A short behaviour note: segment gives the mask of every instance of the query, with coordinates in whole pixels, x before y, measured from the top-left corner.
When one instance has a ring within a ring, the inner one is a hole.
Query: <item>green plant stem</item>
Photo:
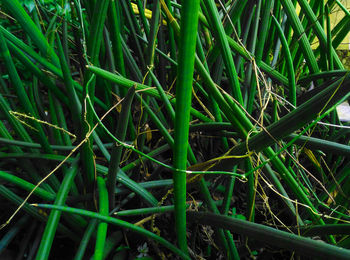
[[[110,162],[108,173],[108,177],[107,184],[109,192],[109,203],[111,209],[115,207],[115,197],[114,193],[117,177],[117,173],[120,168],[119,167],[120,162],[122,154],[122,146],[113,146]],[[115,135],[117,139],[121,140],[123,142],[125,138],[132,101],[135,93],[135,88],[133,87],[128,90],[126,97],[122,103],[122,107],[117,126]]]
[[[194,61],[196,45],[197,26],[198,24],[199,0],[193,0],[184,2],[181,11],[181,25],[179,49],[179,58],[176,90],[177,96],[175,114],[174,145],[173,156],[173,164],[176,169],[182,170],[186,170],[187,164],[188,139],[190,114],[192,86],[194,67]],[[188,254],[186,228],[186,173],[175,170],[173,173],[175,206],[175,219],[177,239],[180,249],[186,254]]]
[[[95,244],[94,260],[99,260],[103,259],[104,249],[106,240],[108,224],[104,222],[100,222],[97,227],[96,246]],[[101,177],[97,177],[97,183],[99,194],[99,213],[104,216],[108,216],[109,215],[108,198],[108,193],[104,179]]]

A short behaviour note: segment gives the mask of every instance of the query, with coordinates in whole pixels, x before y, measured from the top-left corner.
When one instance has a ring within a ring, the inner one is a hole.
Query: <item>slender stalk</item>
[[[272,17],[272,21],[273,21],[277,29],[278,34],[281,41],[287,65],[288,70],[289,90],[289,100],[292,105],[296,106],[296,89],[295,72],[292,59],[291,54],[289,50],[287,41],[285,37],[284,36],[283,31],[281,27],[275,17]]]
[[[107,184],[109,192],[109,203],[111,209],[115,207],[115,197],[114,193],[117,177],[117,173],[120,169],[119,166],[122,154],[123,148],[122,146],[115,146],[112,151],[108,173],[108,177]],[[131,106],[135,91],[135,87],[131,87],[122,103],[122,109],[119,118],[117,126],[115,135],[117,139],[121,140],[123,142],[125,138]]]
[[[84,255],[90,239],[96,227],[98,221],[95,219],[91,219],[88,226],[87,227],[83,236],[80,243],[75,255],[74,259],[76,260],[80,260],[84,259]]]

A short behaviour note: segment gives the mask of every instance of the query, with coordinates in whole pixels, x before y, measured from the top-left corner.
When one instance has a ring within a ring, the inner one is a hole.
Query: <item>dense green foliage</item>
[[[35,0],[0,0],[0,202],[1,208],[0,255],[16,259],[84,259],[175,258],[192,259],[288,258],[303,255],[319,258],[350,259],[350,203],[349,122],[339,120],[336,107],[350,97],[350,74],[344,60],[347,54],[335,51],[349,32],[350,14],[338,0],[240,0],[232,1],[197,0],[185,1]],[[344,18],[331,28],[329,16],[334,10],[344,13]]]

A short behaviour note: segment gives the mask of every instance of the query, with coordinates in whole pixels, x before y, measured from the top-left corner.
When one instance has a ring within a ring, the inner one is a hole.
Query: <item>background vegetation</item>
[[[350,173],[349,124],[338,119],[336,106],[349,98],[350,76],[336,50],[349,32],[350,12],[337,0],[267,0],[216,1],[212,0],[170,1],[137,1],[81,0],[65,1],[1,0],[0,45],[0,185],[1,225],[0,256],[12,259],[127,259],[131,258],[236,259],[242,258],[273,259],[308,257],[338,259],[350,259],[349,215]],[[337,9],[345,14],[332,28],[329,15]],[[318,47],[311,47],[317,41]]]

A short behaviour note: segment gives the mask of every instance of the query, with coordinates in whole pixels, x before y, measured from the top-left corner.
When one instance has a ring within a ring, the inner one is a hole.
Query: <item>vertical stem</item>
[[[106,241],[108,224],[104,222],[100,222],[98,225],[97,230],[96,242],[95,249],[94,260],[98,260],[103,259],[105,245]],[[108,216],[109,212],[108,201],[108,193],[104,179],[101,177],[97,177],[97,183],[99,195],[99,212],[101,215]]]
[[[191,102],[192,83],[193,77],[196,42],[199,6],[199,0],[195,0],[191,1],[184,1],[182,6],[181,15],[180,45],[179,48],[178,79],[176,89],[177,100],[176,104],[174,150],[174,167],[179,170],[174,171],[173,177],[174,181],[175,211],[175,216],[177,236],[180,249],[186,253],[188,252],[186,234],[186,173],[180,171],[186,169],[187,157],[189,126]]]
[[[111,211],[115,206],[115,189],[117,177],[117,174],[119,170],[119,165],[121,160],[123,148],[122,146],[116,146],[112,148],[110,163],[108,171],[108,178],[107,183],[109,194],[109,203]],[[133,87],[128,91],[124,100],[122,104],[122,109],[119,117],[116,131],[115,135],[119,140],[124,141],[126,134],[128,122],[129,117],[131,108],[132,101],[135,93],[135,88]]]

